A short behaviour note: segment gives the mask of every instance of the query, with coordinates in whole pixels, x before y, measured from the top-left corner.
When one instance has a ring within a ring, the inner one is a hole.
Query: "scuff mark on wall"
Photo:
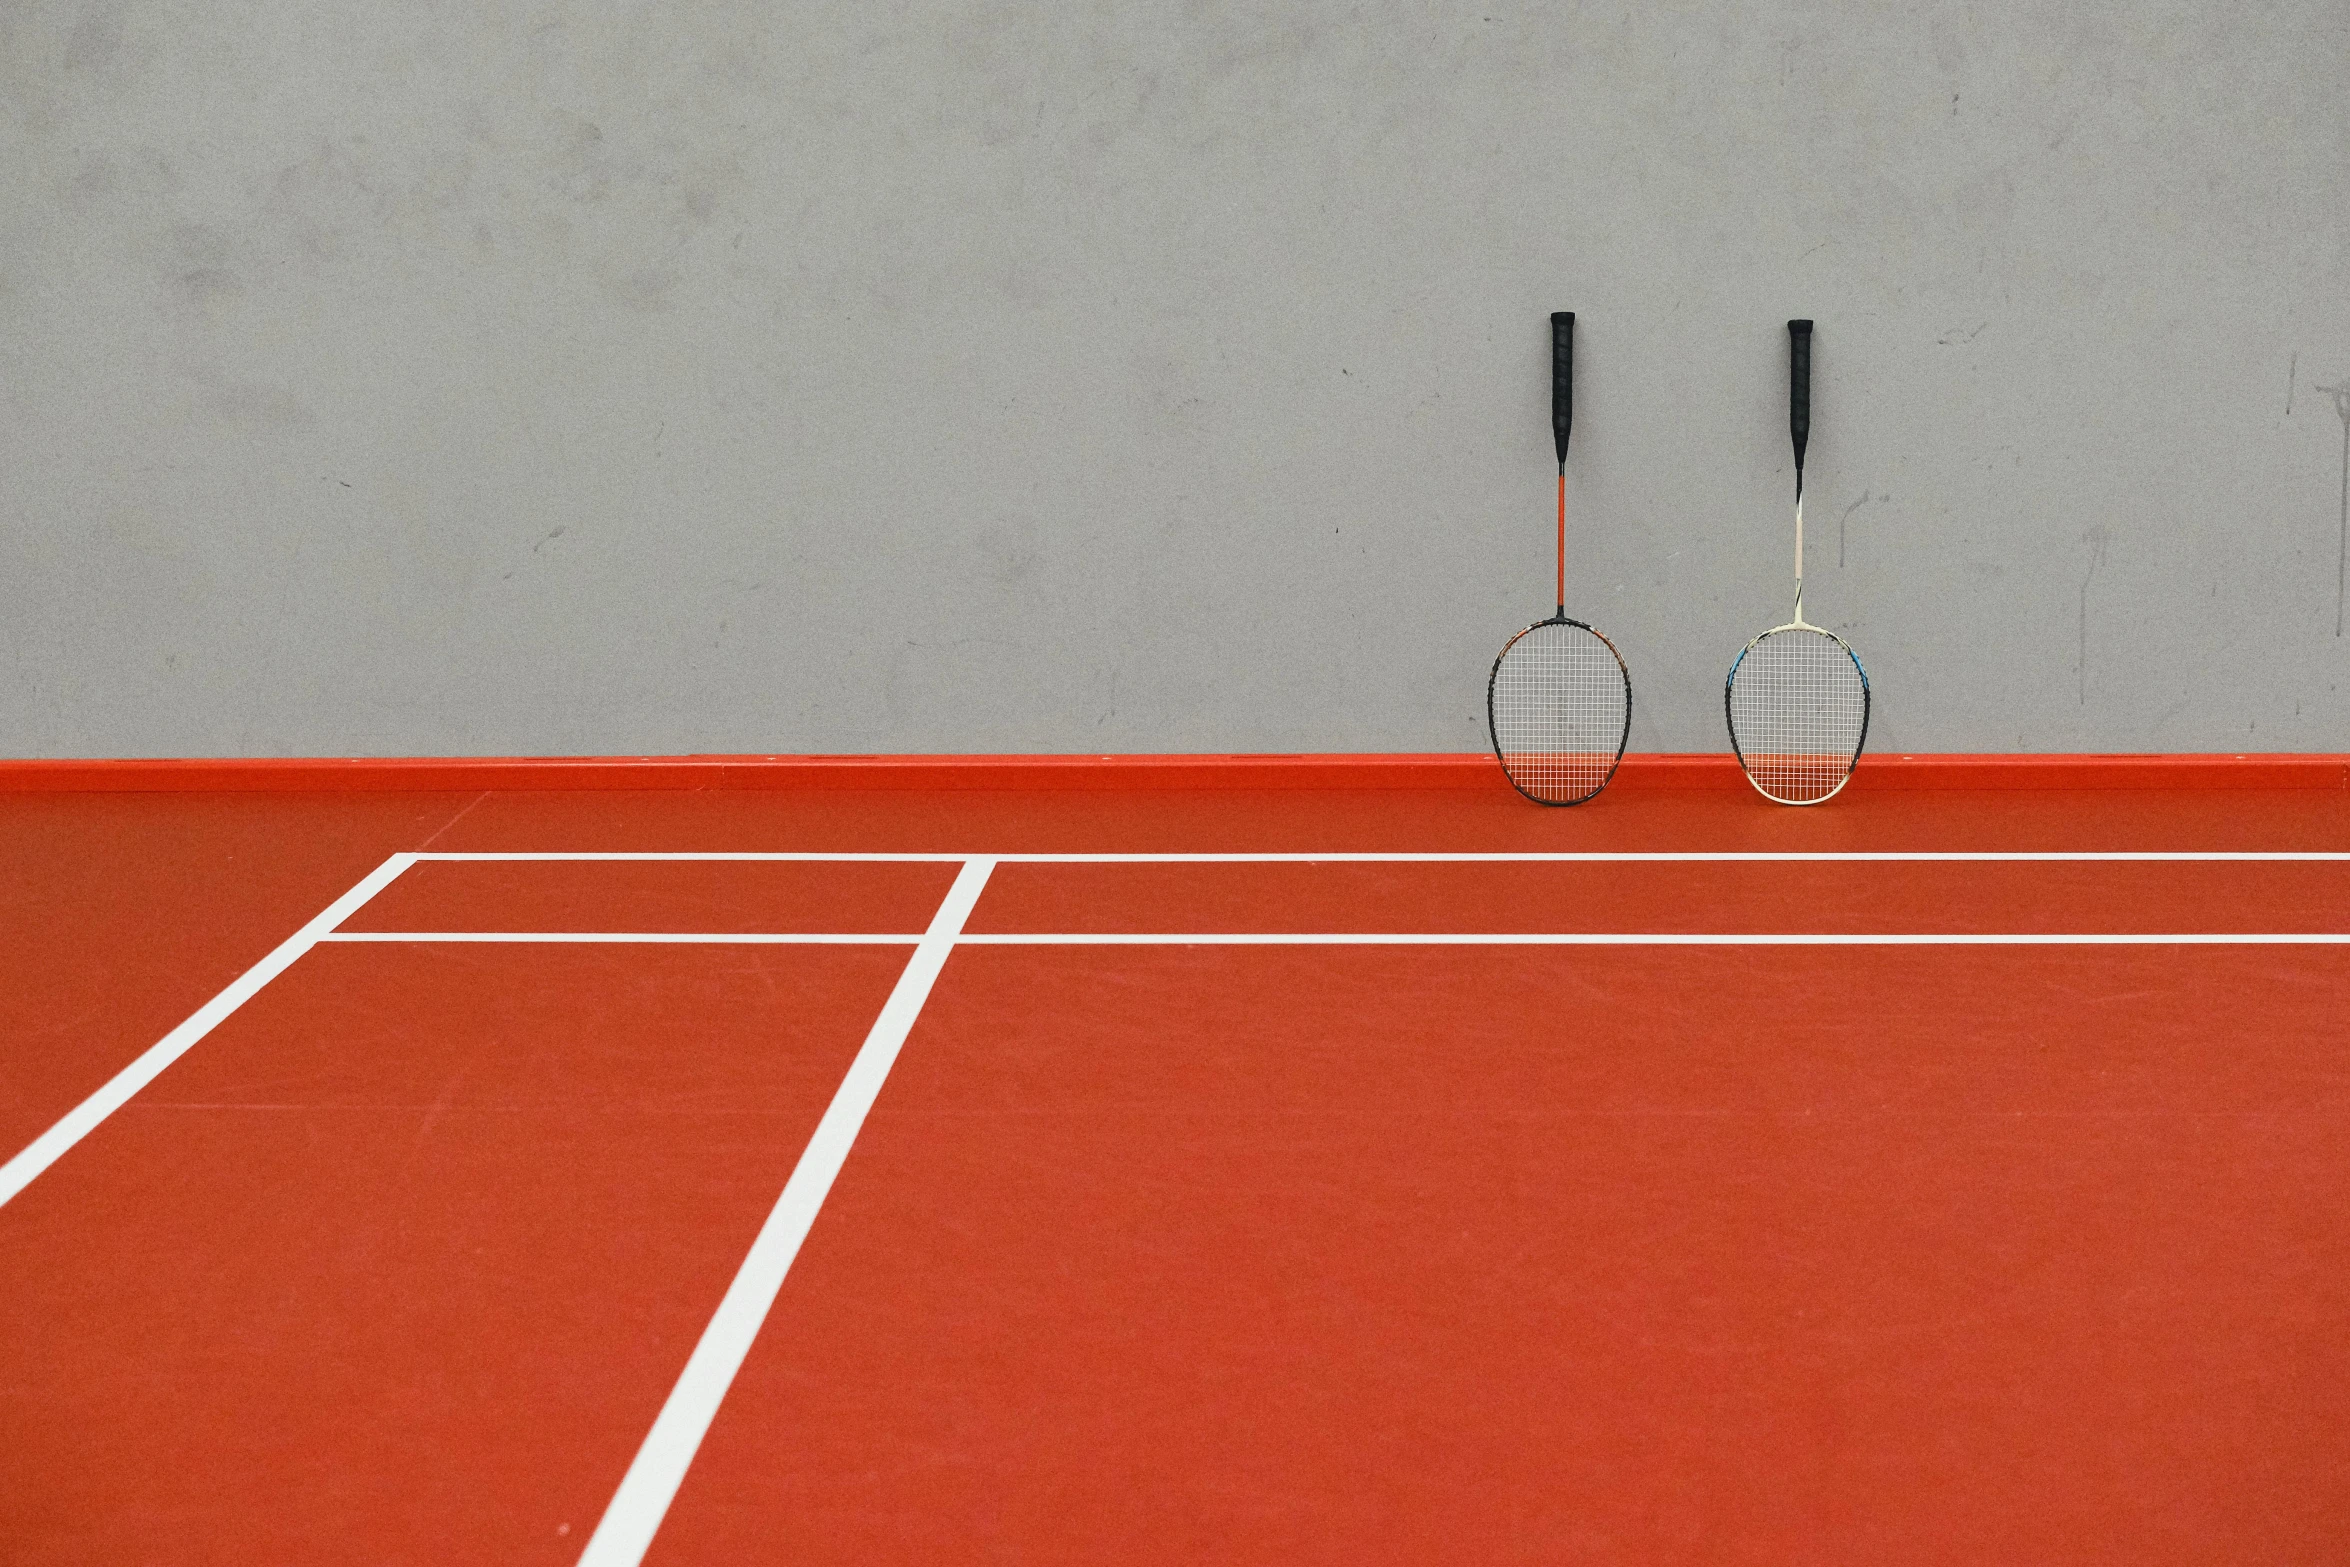
[[[222,386],[208,399],[209,412],[220,421],[240,428],[285,430],[309,428],[317,421],[313,412],[288,386],[260,383],[239,383]]]
[[[2290,417],[2297,374],[2297,350],[2289,360],[2288,383],[2288,394],[2285,406],[2285,416]]]
[[[111,64],[122,48],[124,3],[96,7],[76,22],[67,35],[63,64],[67,71],[102,70]]]
[[[2350,376],[2333,386],[2321,386],[2316,389],[2331,396],[2343,428],[2340,515],[2337,568],[2337,617],[2334,636],[2341,637],[2344,625],[2344,591],[2346,572],[2350,572]]]
[[[1839,520],[1839,544],[1838,567],[1844,567],[1846,558],[1846,526],[1852,513],[1872,498],[1864,488],[1862,495],[1845,508]],[[1890,493],[1879,493],[1874,498],[1880,505],[1891,500]]]
[[[2076,665],[2079,704],[2085,705],[2087,624],[2086,610],[2088,593],[2098,567],[2105,563],[2109,539],[2109,530],[2099,523],[2087,529],[2082,537],[2089,548],[2089,556],[2079,595],[2078,646]]]
[[[1862,495],[1844,509],[1839,521],[1839,549],[1838,562],[1839,568],[1844,567],[1846,555],[1846,526],[1852,513],[1869,500],[1868,492],[1864,489]]]
[[[670,291],[679,280],[680,274],[673,269],[657,267],[640,268],[609,283],[608,292],[613,299],[632,310],[650,312],[666,308]]]

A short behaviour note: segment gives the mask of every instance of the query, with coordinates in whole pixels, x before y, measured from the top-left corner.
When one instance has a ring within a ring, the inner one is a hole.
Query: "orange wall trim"
[[[129,791],[983,789],[1507,789],[1489,754],[1464,754],[837,756],[0,760],[0,792]],[[1878,755],[1864,759],[1850,787],[1856,790],[2282,789],[2350,790],[2350,754]],[[1734,761],[1724,754],[1627,755],[1613,789],[1732,789],[1745,787]]]

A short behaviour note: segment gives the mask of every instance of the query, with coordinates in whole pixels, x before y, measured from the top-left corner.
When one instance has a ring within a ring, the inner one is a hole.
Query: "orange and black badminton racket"
[[[1621,760],[1628,738],[1632,699],[1628,672],[1613,643],[1589,625],[1565,615],[1565,471],[1571,420],[1573,312],[1552,314],[1552,424],[1559,465],[1555,615],[1522,630],[1506,644],[1494,663],[1488,685],[1489,732],[1495,754],[1510,782],[1530,799],[1545,805],[1575,805],[1593,798],[1606,786]]]
[[[1841,638],[1803,619],[1802,475],[1808,436],[1812,320],[1790,320],[1790,422],[1796,473],[1794,614],[1790,622],[1759,634],[1741,651],[1725,682],[1725,710],[1732,747],[1749,780],[1767,799],[1790,805],[1818,805],[1834,795],[1847,783],[1864,747],[1871,704],[1870,686],[1856,654]]]

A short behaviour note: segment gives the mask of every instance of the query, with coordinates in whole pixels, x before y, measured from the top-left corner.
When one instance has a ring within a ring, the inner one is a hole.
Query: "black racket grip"
[[[1796,468],[1800,478],[1806,451],[1810,418],[1811,339],[1814,322],[1806,320],[1790,320],[1787,324],[1790,337],[1790,405],[1791,431]]]
[[[1573,331],[1575,316],[1573,312],[1556,312],[1551,315],[1552,337],[1553,399],[1552,419],[1556,452],[1562,469],[1567,457],[1571,424]]]

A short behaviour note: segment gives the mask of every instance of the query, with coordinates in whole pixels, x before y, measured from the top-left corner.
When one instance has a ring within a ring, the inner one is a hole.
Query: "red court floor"
[[[0,1023],[0,1559],[12,1563],[1794,1562],[2336,1563],[2350,1556],[2350,1007],[2350,809],[2338,790],[1871,792],[1859,785],[1830,809],[1790,813],[1730,791],[1628,791],[1561,813],[1494,791],[17,795],[0,802]]]

